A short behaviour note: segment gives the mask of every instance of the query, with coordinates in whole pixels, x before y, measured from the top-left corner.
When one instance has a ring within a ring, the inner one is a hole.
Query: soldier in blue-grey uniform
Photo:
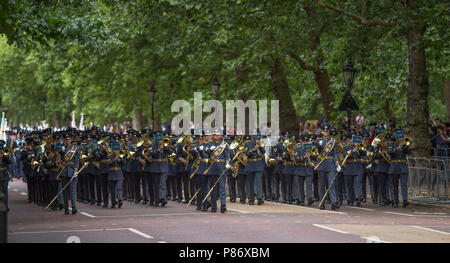
[[[4,140],[0,140],[0,175],[2,182],[2,187],[1,191],[3,192],[4,196],[4,203],[7,211],[9,211],[8,202],[8,183],[10,179],[8,171],[8,166],[9,166],[11,162],[10,160],[10,156],[6,155],[4,149],[5,151],[5,146],[6,142]]]
[[[184,146],[188,147],[185,142],[190,139],[184,135],[182,141],[176,145],[176,152],[178,160],[176,167],[176,175],[175,179],[176,187],[177,192],[174,192],[174,198],[177,197],[178,202],[188,203],[188,202],[193,194],[193,189],[190,189],[190,182],[189,178],[190,174],[188,155],[183,149]],[[184,194],[184,201],[183,198],[183,192]]]
[[[364,144],[366,149],[365,150],[366,154],[364,157],[360,158],[364,168],[364,173],[361,181],[362,187],[361,192],[362,190],[362,198],[361,202],[366,204],[367,192],[367,182],[368,180],[370,194],[373,201],[375,200],[374,195],[374,190],[373,173],[373,169],[372,165],[370,165],[372,157],[372,146],[368,144],[369,140],[371,136],[369,132],[367,130],[363,130],[362,135],[363,140],[363,144]]]
[[[254,193],[253,188],[250,188],[248,192],[246,186],[248,183],[247,174],[245,170],[245,162],[246,158],[244,151],[245,147],[243,146],[247,141],[251,139],[250,135],[246,135],[242,137],[242,141],[239,146],[238,146],[232,151],[230,151],[230,155],[232,162],[233,167],[231,168],[233,173],[237,175],[238,186],[240,193],[240,203],[245,205],[247,196],[252,196]]]
[[[315,167],[317,167],[319,178],[319,185],[320,199],[324,199],[323,198],[325,194],[325,189],[328,184],[328,192],[331,202],[331,209],[334,210],[339,208],[339,206],[336,194],[336,190],[335,186],[331,184],[336,173],[341,171],[342,169],[339,164],[337,149],[336,140],[330,138],[330,132],[331,126],[326,123],[321,124],[321,129],[322,139],[316,140],[316,146],[319,150],[320,156],[316,162]],[[325,209],[325,201],[319,208],[321,209]]]
[[[382,142],[374,147],[374,153],[373,157],[375,161],[375,165],[374,172],[375,176],[378,177],[380,190],[380,201],[379,205],[382,206],[388,205],[387,188],[387,177],[388,177],[387,173],[389,169],[389,164],[390,160],[379,153],[384,150],[387,155],[386,149],[383,150],[384,147],[381,147],[382,144],[387,147],[387,143],[388,144],[384,138],[382,138]],[[383,133],[385,133],[384,128],[381,128],[376,131],[376,139],[378,139],[377,137],[383,137]]]
[[[63,150],[64,152],[64,161],[66,165],[64,169],[61,174],[62,184],[64,187],[74,177],[77,170],[79,166],[79,151],[78,147],[77,142],[72,140],[71,134],[68,131],[65,135],[65,145]],[[77,213],[76,202],[76,197],[77,189],[76,191],[77,183],[77,178],[75,177],[70,183],[68,187],[65,188],[63,192],[64,210],[64,214],[69,214],[69,198],[72,206],[72,214]]]
[[[206,144],[206,148],[204,150],[208,156],[209,162],[206,169],[204,173],[207,177],[208,183],[208,192],[212,189],[211,196],[211,212],[217,212],[217,198],[221,196],[221,211],[223,214],[226,210],[226,203],[224,203],[225,200],[224,191],[219,188],[226,186],[218,182],[217,185],[213,185],[221,178],[225,178],[224,174],[226,169],[228,169],[231,167],[229,163],[230,159],[229,147],[228,144],[223,141],[222,137],[222,133],[220,129],[217,128],[212,131],[212,136],[210,141]]]
[[[287,139],[288,143],[284,145],[285,148],[282,154],[283,161],[285,162],[285,166],[283,172],[286,178],[286,188],[287,204],[293,204],[298,198],[298,178],[295,174],[296,167],[295,160],[295,151],[296,139],[294,134],[288,134]]]
[[[274,196],[272,197],[273,201],[278,202],[280,197],[280,187],[281,189],[281,193],[283,197],[282,203],[287,203],[286,190],[286,181],[285,176],[283,172],[285,164],[282,160],[282,154],[285,150],[283,144],[283,143],[286,138],[287,132],[283,131],[276,145],[273,149],[272,158],[276,159],[277,161],[275,164],[273,171],[273,184],[274,190],[272,191]]]
[[[168,161],[169,167],[169,171],[167,176],[166,185],[167,190],[166,193],[167,200],[170,200],[171,197],[174,202],[178,199],[176,198],[177,194],[176,179],[177,168],[180,163],[178,159],[176,138],[171,138],[170,151],[171,153],[168,158],[169,162]]]
[[[308,142],[309,138],[309,134],[302,134],[300,138],[302,142],[295,149],[295,160],[296,164],[295,173],[298,177],[299,193],[299,205],[304,206],[305,198],[305,192],[304,190],[306,185],[306,195],[309,207],[314,203],[312,196],[312,191],[313,167],[314,156],[310,156],[313,149],[313,145],[312,142]]]
[[[109,197],[108,172],[109,174],[108,157],[110,149],[109,144],[109,136],[105,133],[101,134],[101,139],[96,152],[96,161],[99,163],[98,168],[97,182],[99,183],[97,186],[97,204],[99,203],[100,195],[101,194],[104,208],[108,207]]]
[[[132,198],[135,203],[139,203],[142,199],[141,194],[141,171],[142,169],[139,161],[137,157],[139,156],[138,148],[137,146],[138,140],[137,136],[138,134],[136,130],[130,130],[129,133],[130,133],[131,141],[128,142],[128,153],[127,158],[129,165],[129,171],[131,176],[131,180],[133,189],[133,194]]]
[[[389,167],[388,174],[392,177],[393,185],[393,207],[398,208],[399,199],[398,188],[400,179],[401,193],[403,202],[402,207],[406,208],[409,203],[407,197],[408,199],[408,190],[407,186],[408,174],[408,169],[406,161],[406,155],[412,154],[408,144],[405,143],[405,135],[403,129],[397,128],[394,133],[394,137],[396,141],[392,143],[392,147],[388,151],[388,153],[391,157],[391,163]]]
[[[49,190],[49,195],[52,199],[53,198],[58,194],[58,181],[56,178],[60,170],[60,168],[58,165],[62,164],[62,156],[60,151],[62,146],[62,145],[58,143],[55,143],[51,145],[51,149],[48,154],[48,158],[46,161],[45,166],[48,172]],[[51,209],[56,211],[58,203],[57,202],[53,202],[51,208]],[[54,139],[57,139],[59,137],[54,136]]]
[[[121,208],[123,204],[122,200],[123,198],[122,194],[124,175],[123,177],[122,166],[124,163],[124,155],[120,156],[119,154],[121,147],[118,141],[116,141],[120,138],[116,135],[113,141],[110,142],[110,146],[112,151],[112,153],[108,155],[107,159],[108,169],[109,167],[108,176],[108,180],[111,196],[111,208],[115,208],[118,203],[118,207]]]
[[[206,142],[204,136],[204,131],[202,130],[199,132],[197,132],[196,143],[192,146],[191,151],[195,160],[192,166],[190,178],[194,181],[198,192],[196,198],[197,210],[201,210],[205,212],[208,210],[208,201],[202,202],[208,191],[207,186],[207,178],[205,174],[204,176],[204,172],[208,167],[208,156],[205,150],[206,146]]]
[[[343,173],[347,191],[347,202],[349,206],[353,206],[355,201],[357,206],[361,206],[361,180],[364,173],[364,168],[361,159],[365,156],[365,152],[359,149],[358,146],[362,141],[362,137],[357,132],[353,135],[349,135],[348,137],[353,139],[347,139],[347,144],[344,148],[343,154],[345,155],[349,154],[344,167],[343,168]]]
[[[155,206],[155,200],[153,175],[151,172],[151,161],[152,155],[151,157],[150,151],[155,151],[154,148],[158,147],[152,138],[154,134],[149,132],[147,129],[141,131],[143,136],[149,136],[150,140],[149,144],[145,143],[139,151],[140,153],[140,163],[143,171],[142,174],[142,181],[143,195],[144,201],[143,199],[143,204],[147,204],[148,201],[150,206]]]
[[[166,181],[167,175],[169,171],[168,161],[168,157],[171,153],[169,147],[168,147],[170,142],[163,141],[163,133],[159,132],[155,134],[154,143],[148,150],[148,154],[152,159],[148,170],[151,174],[153,181],[153,191],[154,195],[155,207],[159,206],[160,203],[163,208],[167,204],[166,197]],[[171,139],[166,138],[167,141]]]
[[[259,134],[259,131],[255,130],[253,133],[252,140],[245,142],[245,154],[247,157],[247,163],[245,167],[245,172],[247,173],[249,185],[249,188],[253,187],[254,189],[257,200],[257,204],[260,205],[264,203],[262,199],[262,174],[264,170],[265,163],[264,159],[265,149],[261,146],[260,142],[261,138],[261,134]],[[254,205],[254,195],[250,195],[249,205]]]

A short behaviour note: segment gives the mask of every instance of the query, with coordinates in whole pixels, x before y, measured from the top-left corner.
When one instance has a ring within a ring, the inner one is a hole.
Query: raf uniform
[[[389,167],[388,174],[392,177],[393,185],[393,206],[398,207],[399,200],[398,195],[398,191],[399,181],[400,179],[401,192],[403,203],[403,209],[409,204],[407,199],[408,195],[407,183],[408,177],[408,168],[406,162],[406,155],[411,154],[410,148],[401,142],[404,137],[404,133],[402,129],[397,129],[395,133],[397,140],[388,151],[391,157],[391,163]]]
[[[295,144],[295,135],[289,135],[287,140],[292,140],[291,144],[283,152],[282,156],[284,163],[285,161],[285,166],[283,172],[286,178],[286,188],[287,204],[293,204],[293,202],[298,200],[298,178],[295,174],[296,167],[295,162],[295,154],[294,150]]]
[[[325,194],[325,189],[327,185],[329,189],[328,191],[332,206],[332,210],[339,208],[338,202],[336,194],[336,189],[331,183],[336,173],[342,169],[339,165],[338,160],[337,145],[335,140],[331,138],[323,136],[325,137],[317,141],[316,144],[319,150],[321,157],[316,161],[316,165],[319,176],[319,186],[320,198],[322,199]],[[329,132],[331,127],[327,124],[322,124],[321,127],[322,132]],[[323,202],[320,209],[325,209],[325,205]]]
[[[155,206],[157,207],[161,202],[161,206],[165,206],[167,202],[166,199],[166,181],[167,175],[169,171],[168,161],[168,157],[171,153],[167,146],[161,149],[162,143],[162,133],[157,133],[159,134],[155,134],[154,144],[150,148],[148,152],[152,159],[148,171],[153,179],[154,194]]]
[[[191,176],[195,176],[193,177],[198,193],[196,199],[197,209],[206,212],[208,208],[208,201],[202,202],[207,193],[207,180],[206,175],[203,174],[208,167],[208,156],[206,152],[205,153],[206,143],[204,140],[203,134],[197,135],[197,143],[192,147],[191,151],[194,156],[197,169],[194,164],[191,169]]]
[[[116,141],[111,141],[111,148],[114,154],[109,155],[107,161],[109,169],[108,174],[108,180],[111,196],[111,208],[115,208],[118,199],[118,207],[121,208],[123,203],[122,202],[122,193],[124,177],[122,171],[122,167],[124,160],[118,156],[118,152],[120,149],[120,144]]]
[[[98,168],[97,185],[97,206],[100,201],[100,192],[102,197],[103,205],[104,208],[108,207],[109,192],[108,179],[109,168],[108,163],[108,154],[107,149],[109,149],[108,142],[108,137],[105,133],[103,136],[101,145],[98,146],[96,153],[96,160],[99,164]]]
[[[380,206],[384,206],[388,204],[387,190],[387,186],[386,188],[388,178],[387,177],[387,173],[389,169],[389,165],[388,161],[384,158],[383,158],[379,152],[379,146],[378,146],[374,148],[374,152],[375,152],[373,157],[376,161],[375,162],[376,165],[374,171],[375,176],[378,177],[381,197],[380,195]],[[377,130],[377,135],[381,134],[382,132],[380,129],[378,132]]]
[[[358,151],[356,141],[352,139],[352,142],[345,146],[343,151],[344,155],[349,154],[343,169],[343,173],[347,191],[347,199],[348,205],[352,206],[356,200],[357,207],[361,205],[361,180],[364,173],[364,169],[363,164],[361,160],[366,154],[362,151]],[[357,138],[354,135],[353,138]]]
[[[8,183],[10,178],[7,169],[11,162],[9,157],[3,154],[1,155],[0,164],[0,175],[2,182],[2,187],[1,191],[3,191],[4,195],[4,200],[5,206],[7,211],[9,211],[8,204]],[[5,142],[2,140],[0,140],[0,151],[3,151],[5,146]]]
[[[208,166],[204,173],[207,177],[209,185],[208,189],[214,188],[211,193],[211,212],[216,212],[217,208],[217,198],[220,197],[221,207],[221,211],[222,213],[226,211],[225,194],[225,185],[219,181],[215,187],[214,184],[219,180],[225,180],[224,174],[229,167],[230,156],[228,144],[224,142],[221,138],[218,139],[209,141],[206,145],[205,151],[208,155],[209,162],[207,166]],[[213,133],[213,136],[221,135],[220,130],[216,128]]]
[[[248,179],[249,187],[250,188],[254,189],[256,196],[259,205],[263,204],[262,195],[262,172],[263,174],[265,164],[264,159],[265,149],[259,146],[260,138],[261,140],[261,135],[258,134],[253,136],[253,141],[247,141],[245,144],[245,153],[247,157],[247,164],[245,167],[245,171],[247,174]],[[248,203],[252,205],[254,201],[254,195],[251,194],[249,197],[250,199]]]
[[[281,188],[281,193],[283,197],[283,203],[287,203],[286,190],[286,178],[283,172],[285,164],[282,161],[282,155],[285,150],[283,143],[286,137],[287,133],[283,132],[281,137],[276,145],[273,149],[272,159],[277,159],[273,172],[273,179],[274,191],[272,191],[274,196],[273,198],[275,202],[278,202],[280,197],[280,186]]]
[[[312,150],[312,143],[304,143],[308,140],[308,135],[305,134],[301,136],[302,143],[299,146],[295,148],[295,160],[296,164],[295,173],[298,177],[299,193],[299,205],[304,205],[305,197],[305,183],[306,185],[306,194],[308,202],[308,206],[311,206],[314,202],[312,198],[312,189],[313,169],[311,166],[311,157],[305,144],[308,144],[310,149],[308,150]]]
[[[66,144],[66,148],[64,149],[66,166],[61,174],[62,184],[64,186],[69,183],[70,180],[75,176],[75,172],[79,165],[79,152],[78,147],[75,142],[71,145]],[[68,205],[69,197],[71,202],[72,208],[72,214],[75,214],[77,212],[76,205],[76,196],[77,178],[75,177],[69,185],[63,192],[63,199],[64,203],[65,215],[69,213]],[[67,133],[65,138],[70,140],[70,135]]]

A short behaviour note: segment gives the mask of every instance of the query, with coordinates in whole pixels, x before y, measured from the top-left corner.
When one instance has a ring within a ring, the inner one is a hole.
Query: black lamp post
[[[45,110],[46,102],[47,102],[45,98],[44,97],[41,101],[42,108],[43,114],[43,119],[45,122],[46,117],[45,119]]]
[[[351,58],[350,58],[347,64],[343,69],[343,73],[344,81],[347,87],[347,90],[341,103],[339,107],[340,112],[341,111],[347,111],[348,122],[347,126],[347,130],[350,131],[351,121],[351,115],[352,117],[351,111],[355,110],[359,110],[359,108],[352,96],[351,91],[353,84],[354,79],[357,72],[357,71],[353,66],[353,64]]]
[[[148,91],[150,97],[152,102],[152,129],[154,132],[155,128],[155,124],[154,109],[154,103],[157,90],[156,91],[155,87],[153,83],[150,84],[150,89]]]
[[[212,92],[215,99],[218,100],[218,99],[220,95],[220,88],[221,84],[218,79],[217,76],[215,76],[211,84]]]

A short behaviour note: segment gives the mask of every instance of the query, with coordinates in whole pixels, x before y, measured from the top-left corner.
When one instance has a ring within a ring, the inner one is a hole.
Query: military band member
[[[388,159],[384,158],[387,157],[380,154],[381,151],[385,151],[384,147],[381,146],[383,145],[377,145],[374,149],[374,154],[373,158],[375,159],[375,166],[374,173],[376,177],[378,177],[381,197],[380,195],[380,206],[383,206],[388,205],[387,188],[387,174],[389,167]],[[384,129],[379,129],[376,134],[376,136],[380,135],[381,137],[384,131],[385,133]]]
[[[316,161],[315,167],[317,167],[319,178],[319,185],[320,199],[324,198],[326,185],[329,189],[328,192],[331,202],[331,209],[334,210],[339,208],[336,192],[335,186],[331,184],[336,173],[341,171],[341,169],[338,158],[336,141],[330,137],[330,131],[331,127],[326,123],[321,125],[321,133],[323,138],[317,141],[316,145],[319,149],[320,154],[321,158]],[[324,201],[320,207],[321,210],[325,208],[325,204]]]
[[[197,142],[195,146],[193,146],[192,152],[195,156],[194,157],[196,161],[195,162],[198,166],[198,168],[192,167],[192,171],[191,176],[195,182],[198,193],[196,198],[197,210],[201,210],[205,213],[208,209],[208,201],[202,202],[206,195],[208,190],[207,178],[204,174],[209,165],[208,155],[205,151],[206,145],[207,143],[202,130],[201,134],[197,135]]]
[[[360,159],[366,155],[358,148],[358,144],[362,142],[362,137],[357,133],[354,135],[349,135],[348,137],[353,139],[348,139],[347,144],[344,148],[343,154],[349,154],[348,158],[344,167],[343,168],[343,173],[347,191],[347,201],[349,206],[353,206],[355,201],[357,206],[361,206],[361,179],[364,172],[364,168],[362,163]]]
[[[285,176],[286,180],[286,188],[287,204],[293,204],[298,198],[298,178],[295,174],[296,167],[295,160],[295,154],[294,150],[296,142],[295,135],[291,134],[287,136],[288,143],[284,145],[286,147],[283,152],[282,156],[284,163],[285,161],[285,166],[283,172]]]
[[[108,175],[108,180],[111,196],[111,208],[115,208],[116,204],[120,209],[123,204],[122,200],[123,198],[122,194],[123,184],[124,177],[122,171],[122,166],[124,162],[124,156],[119,156],[120,146],[118,141],[119,137],[115,136],[113,141],[111,141],[111,146],[112,154],[108,155],[107,163],[109,168]]]
[[[304,206],[305,198],[305,192],[304,190],[306,185],[306,195],[309,207],[314,203],[312,196],[312,186],[313,172],[313,168],[311,164],[313,160],[313,156],[310,155],[313,149],[313,144],[308,141],[309,136],[306,134],[301,134],[301,142],[298,147],[295,148],[296,174],[298,175],[299,195],[299,205]]]
[[[274,192],[273,190],[274,195],[273,199],[275,202],[279,202],[280,196],[280,187],[281,189],[281,194],[283,198],[282,203],[287,203],[286,188],[286,177],[283,173],[284,168],[285,164],[282,160],[282,154],[285,150],[283,143],[285,141],[287,133],[286,131],[283,131],[276,146],[273,150],[273,158],[277,159],[273,172],[273,176],[274,180],[273,182],[274,186]]]
[[[398,189],[400,180],[402,198],[403,202],[402,208],[406,208],[409,203],[407,198],[408,196],[407,179],[408,181],[408,168],[406,162],[406,155],[412,154],[411,153],[409,146],[405,144],[405,137],[404,132],[401,128],[397,128],[394,133],[396,142],[394,142],[388,151],[388,153],[391,157],[391,163],[389,167],[388,174],[392,177],[393,185],[393,207],[396,208],[398,207],[399,199]]]
[[[175,169],[176,173],[175,182],[176,186],[175,188],[177,191],[173,193],[174,195],[173,197],[177,196],[177,201],[179,202],[188,203],[191,197],[191,193],[193,196],[193,189],[189,189],[190,187],[190,182],[189,178],[190,174],[189,172],[190,170],[188,166],[189,162],[188,157],[186,150],[183,150],[183,147],[188,147],[185,142],[187,138],[180,143],[178,143],[176,147],[176,151],[178,162]],[[184,193],[184,199],[182,198]]]
[[[109,196],[108,173],[109,173],[108,158],[108,151],[109,147],[108,143],[109,137],[107,134],[102,134],[101,138],[100,143],[96,152],[96,161],[99,163],[97,180],[99,183],[97,187],[97,205],[99,201],[99,195],[101,194],[104,208],[108,208]],[[99,185],[101,189],[100,193],[99,190]]]
[[[371,197],[372,200],[375,200],[374,195],[374,187],[372,165],[370,165],[371,158],[372,154],[372,147],[369,143],[369,140],[371,136],[369,132],[365,129],[362,133],[363,143],[364,144],[366,148],[365,150],[366,154],[361,160],[363,164],[364,170],[364,172],[361,183],[362,183],[362,198],[361,202],[366,204],[367,198],[367,180],[369,185],[369,190]]]
[[[2,187],[1,191],[3,192],[4,196],[4,202],[6,209],[7,213],[9,211],[8,202],[8,184],[10,179],[8,171],[8,167],[11,163],[10,158],[11,157],[6,154],[5,153],[5,146],[6,142],[4,140],[0,140],[0,175],[2,182]]]
[[[169,163],[169,170],[167,175],[166,186],[166,197],[169,201],[171,197],[174,202],[178,199],[176,198],[177,194],[177,189],[176,180],[177,168],[180,163],[178,159],[179,153],[178,155],[177,148],[176,140],[175,138],[171,138],[170,149],[170,153],[171,153],[168,158],[169,160],[168,165]],[[189,199],[188,199],[183,203],[187,203]],[[184,191],[189,190],[188,188]]]
[[[260,205],[264,203],[262,199],[262,175],[264,168],[264,159],[265,149],[260,145],[261,136],[257,131],[253,131],[254,135],[252,136],[252,140],[245,142],[245,153],[247,157],[247,163],[245,167],[245,171],[247,174],[248,179],[249,187],[254,189],[257,200],[257,204]],[[254,195],[250,194],[249,199],[249,204],[252,205],[254,204]]]
[[[76,141],[72,141],[71,134],[66,133],[65,137],[64,160],[66,165],[64,169],[61,174],[62,184],[64,186],[69,183],[69,186],[65,188],[63,192],[64,210],[64,214],[69,214],[69,200],[70,198],[72,209],[72,214],[76,214],[78,210],[77,210],[76,206],[77,180],[76,176],[70,183],[70,180],[74,177],[77,170],[79,166],[79,150]]]
[[[155,207],[159,206],[160,203],[163,208],[166,204],[166,180],[169,168],[168,163],[168,157],[171,153],[167,143],[163,143],[163,134],[160,132],[155,135],[153,147],[150,147],[149,151],[149,155],[152,159],[150,166],[148,171],[150,172],[153,179],[153,190],[155,203]]]

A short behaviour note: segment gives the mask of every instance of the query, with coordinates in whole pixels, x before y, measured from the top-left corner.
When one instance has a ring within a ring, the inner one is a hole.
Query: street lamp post
[[[347,90],[341,103],[339,107],[340,112],[341,111],[346,111],[348,120],[347,126],[347,130],[350,131],[352,113],[350,113],[354,110],[359,110],[359,108],[352,96],[351,91],[353,84],[354,79],[357,72],[357,71],[353,66],[353,64],[351,58],[350,58],[347,64],[343,69],[343,75],[344,81],[347,87]]]
[[[156,91],[155,87],[153,83],[150,84],[150,89],[148,91],[149,94],[152,102],[152,129],[154,132],[155,128],[155,124],[154,107],[154,103],[157,90]]]

